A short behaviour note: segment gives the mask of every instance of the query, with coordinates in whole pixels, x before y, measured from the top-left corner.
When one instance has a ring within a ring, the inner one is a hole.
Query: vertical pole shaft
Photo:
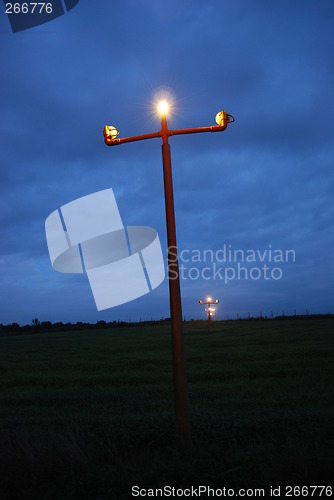
[[[183,444],[189,444],[190,440],[190,425],[187,388],[182,321],[182,312],[177,248],[173,188],[170,146],[168,143],[168,132],[166,118],[162,117],[162,136],[163,140],[162,151],[166,215],[168,250],[168,269],[171,319],[172,341],[173,365],[174,392],[175,404],[176,429],[177,435]]]

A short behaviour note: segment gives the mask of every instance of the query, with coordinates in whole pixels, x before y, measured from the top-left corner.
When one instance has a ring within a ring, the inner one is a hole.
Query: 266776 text
[[[27,3],[6,3],[5,8],[6,6],[6,14],[32,14],[36,13],[40,14],[44,13],[51,14],[53,9],[52,3],[40,3],[31,2]]]

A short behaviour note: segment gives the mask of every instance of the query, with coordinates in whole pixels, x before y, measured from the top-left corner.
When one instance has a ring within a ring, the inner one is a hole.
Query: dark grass
[[[264,488],[269,491],[269,485],[304,485],[331,484],[334,467],[334,362],[334,320],[214,322],[210,334],[203,323],[185,323],[185,340],[193,438],[191,448],[182,452],[174,440],[174,411],[170,335],[170,325],[41,334],[0,338],[1,429],[0,452],[1,487],[0,499],[30,499],[123,499],[131,498],[131,486],[162,487],[167,484],[177,487],[202,484],[220,488]]]

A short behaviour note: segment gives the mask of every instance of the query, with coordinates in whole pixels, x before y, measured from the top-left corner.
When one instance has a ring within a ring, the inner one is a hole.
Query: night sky
[[[215,319],[260,316],[287,314],[333,313],[333,274],[334,110],[334,5],[332,0],[259,1],[127,0],[123,2],[82,0],[69,13],[41,26],[13,34],[2,2],[0,6],[1,94],[1,145],[0,152],[1,184],[0,323],[31,323],[32,319],[67,322],[159,319],[169,317],[168,280],[148,295],[115,308],[97,312],[86,275],[59,274],[51,267],[43,224],[50,213],[66,203],[102,189],[113,188],[124,225],[151,226],[158,231],[166,259],[166,228],[160,139],[106,148],[102,134],[105,123],[118,127],[121,137],[157,131],[161,126],[153,104],[159,94],[171,98],[170,128],[215,125],[215,114],[224,108],[236,118],[223,133],[172,137],[171,142],[178,246],[181,253],[183,312],[186,318],[204,318],[204,311],[197,301],[210,295],[220,300]],[[228,261],[228,250],[239,250],[236,262],[223,261],[224,251]],[[241,255],[256,255],[256,261],[241,262]],[[237,280],[238,265],[245,268]],[[269,270],[266,278],[262,269],[265,264]]]

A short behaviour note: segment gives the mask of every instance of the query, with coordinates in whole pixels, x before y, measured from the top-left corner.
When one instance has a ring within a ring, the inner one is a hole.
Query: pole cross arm
[[[192,128],[188,128],[173,130],[169,130],[169,135],[171,136],[185,134],[199,133],[210,132],[215,132],[224,131],[227,127],[227,122],[225,125],[221,126],[215,125],[217,126],[198,127]]]
[[[220,124],[218,125],[201,127],[183,128],[184,129],[168,130],[167,125],[157,132],[156,132],[123,138],[116,138],[119,133],[115,127],[106,125],[103,132],[105,143],[108,146],[113,146],[121,144],[155,138],[160,137],[164,140],[164,138],[177,135],[191,134],[195,133],[216,132],[224,131],[229,123],[234,122],[233,116],[225,112],[224,113],[224,118],[220,120]]]
[[[160,132],[157,132],[135,136],[123,138],[113,138],[112,134],[107,133],[110,127],[109,126],[105,126],[104,130],[104,134],[105,144],[108,146],[113,146],[125,143],[133,142],[138,141],[160,137]]]

